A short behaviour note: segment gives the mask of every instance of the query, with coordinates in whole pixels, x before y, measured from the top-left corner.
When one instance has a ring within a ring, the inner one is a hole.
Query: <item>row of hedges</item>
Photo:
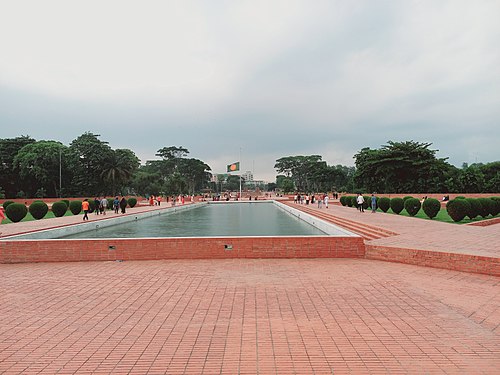
[[[459,197],[448,202],[446,207],[449,216],[456,222],[463,220],[467,216],[472,220],[479,216],[485,218],[491,215],[494,217],[500,213],[500,197],[484,198],[472,198]],[[416,216],[421,208],[427,216],[431,219],[437,216],[441,208],[441,204],[439,200],[432,198],[425,199],[422,204],[419,200],[410,196],[402,198],[393,198],[391,199],[386,197],[376,198],[377,205],[383,212],[387,212],[390,208],[395,214],[399,214],[404,210],[411,216]],[[356,196],[344,196],[340,198],[340,203],[344,206],[353,207],[357,207]],[[371,208],[371,197],[364,196],[364,208]]]
[[[29,211],[33,218],[37,220],[43,219],[49,211],[48,205],[42,201],[34,201],[28,208],[23,204],[7,201],[3,203],[6,216],[13,222],[18,222],[24,219]],[[82,209],[82,202],[78,200],[71,201],[67,200],[61,200],[52,204],[52,211],[55,217],[63,217],[69,209],[73,215],[77,215],[81,213]],[[129,198],[127,201],[127,206],[134,207],[137,203],[137,198]],[[89,199],[89,208],[92,213],[95,209],[94,201]],[[108,209],[113,209],[113,199],[108,199]]]
[[[472,198],[458,197],[447,202],[446,208],[449,215],[455,222],[461,221],[466,217],[472,220],[479,216],[485,218],[491,215],[494,217],[500,213],[500,197],[482,198]]]

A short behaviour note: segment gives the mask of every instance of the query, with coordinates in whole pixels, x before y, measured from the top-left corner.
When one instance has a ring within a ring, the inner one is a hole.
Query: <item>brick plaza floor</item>
[[[235,259],[231,260],[197,260],[20,264],[0,265],[0,373],[92,374],[103,373],[130,374],[327,374],[401,373],[420,374],[498,374],[500,367],[500,279],[490,276],[368,260],[340,259],[275,259],[253,260]]]

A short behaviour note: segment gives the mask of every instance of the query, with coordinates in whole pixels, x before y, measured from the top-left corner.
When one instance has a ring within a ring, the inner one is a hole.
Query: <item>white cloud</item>
[[[353,164],[352,155],[364,146],[379,147],[390,139],[428,141],[456,163],[481,153],[479,162],[499,159],[496,147],[500,114],[500,52],[497,46],[500,35],[500,3],[486,0],[410,1],[187,1],[88,1],[79,3],[55,0],[19,2],[1,1],[0,18],[0,96],[0,121],[15,125],[2,133],[4,137],[22,134],[43,134],[43,138],[57,139],[63,131],[72,139],[88,129],[102,134],[105,139],[135,150],[144,159],[152,158],[157,149],[167,145],[183,145],[208,163],[218,172],[234,159],[234,150],[243,147],[252,163],[267,178],[272,177],[275,159],[285,155],[320,154],[331,164]]]

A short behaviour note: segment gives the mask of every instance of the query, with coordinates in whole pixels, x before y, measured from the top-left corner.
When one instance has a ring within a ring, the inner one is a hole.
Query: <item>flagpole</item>
[[[240,165],[240,178],[239,180],[240,184],[239,189],[240,187],[240,193],[239,195],[241,201],[242,199],[242,178],[241,174],[242,170],[241,161],[241,150],[242,150],[240,146],[240,153],[239,157]]]

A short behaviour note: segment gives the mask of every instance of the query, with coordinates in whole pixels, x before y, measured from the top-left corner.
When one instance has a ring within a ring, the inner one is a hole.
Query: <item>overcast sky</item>
[[[217,173],[224,173],[226,165],[241,158],[242,170],[254,170],[255,179],[275,180],[275,160],[283,156],[320,154],[330,164],[354,165],[353,155],[363,147],[378,148],[389,140],[431,142],[439,157],[448,157],[452,165],[500,160],[500,0],[418,0],[196,1],[22,1],[0,0],[0,139],[28,135],[36,139],[58,140],[67,145],[86,130],[98,134],[114,148],[130,148],[144,161],[154,159],[157,150],[166,146],[183,146],[191,152],[189,156],[203,160]]]

